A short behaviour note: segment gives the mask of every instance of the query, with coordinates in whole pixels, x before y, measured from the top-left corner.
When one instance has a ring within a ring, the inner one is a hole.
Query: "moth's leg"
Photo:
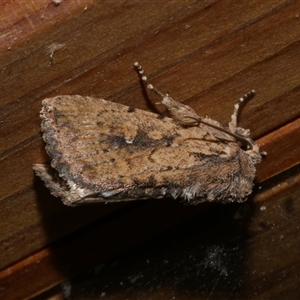
[[[229,129],[232,133],[236,133],[242,136],[249,136],[249,130],[247,130],[237,127],[237,117],[242,103],[246,100],[253,97],[256,91],[252,90],[251,91],[247,93],[242,97],[239,100],[234,106],[234,111],[231,117],[231,122],[229,122],[228,127],[229,125]]]
[[[149,82],[145,73],[141,66],[136,62],[134,64],[137,69],[141,79],[144,82],[148,89],[149,89],[162,98],[162,101],[156,104],[162,104],[166,106],[169,111],[171,116],[175,121],[177,123],[182,126],[194,126],[199,124],[201,120],[200,119],[200,118],[192,108],[188,106],[174,100],[167,94],[164,95],[164,94],[159,91]]]
[[[229,122],[229,129],[231,133],[242,138],[239,140],[242,140],[248,144],[249,150],[247,150],[250,156],[253,156],[253,161],[255,161],[255,163],[259,162],[261,159],[261,154],[265,154],[265,152],[260,153],[258,145],[248,136],[250,136],[250,132],[248,129],[244,129],[240,127],[237,127],[237,116],[242,103],[250,98],[254,96],[255,92],[256,91],[252,90],[246,94],[242,97],[239,100],[235,105],[234,107],[234,111],[231,117],[231,122]]]
[[[147,76],[146,76],[144,71],[141,66],[138,62],[134,63],[134,64],[137,69],[141,79],[144,82],[148,89],[152,90],[155,93],[163,99],[166,97],[168,97],[168,94],[165,95],[163,94],[155,88],[153,86],[151,83],[149,83]],[[171,100],[175,102],[177,102],[173,100],[173,99]]]

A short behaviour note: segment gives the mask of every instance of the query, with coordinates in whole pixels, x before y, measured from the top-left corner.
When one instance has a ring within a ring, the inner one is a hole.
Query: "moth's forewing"
[[[58,173],[60,180],[56,180],[55,184],[49,182],[54,174],[44,167],[37,167],[37,173],[52,189],[53,194],[62,197],[65,203],[75,205],[80,203],[102,201],[120,201],[153,198],[158,198],[170,196],[174,198],[180,197],[192,203],[196,203],[204,201],[243,201],[251,191],[255,170],[246,153],[226,134],[205,125],[184,128],[175,124],[172,119],[141,110],[99,99],[77,96],[58,96],[43,100],[43,108],[41,113],[43,137],[46,143],[46,149],[51,159],[51,165]],[[206,118],[205,121],[220,126],[218,122]]]

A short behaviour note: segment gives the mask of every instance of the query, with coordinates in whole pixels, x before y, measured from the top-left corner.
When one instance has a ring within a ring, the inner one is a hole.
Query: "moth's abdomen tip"
[[[260,154],[262,157],[266,157],[267,156],[267,152],[265,151],[261,151]]]

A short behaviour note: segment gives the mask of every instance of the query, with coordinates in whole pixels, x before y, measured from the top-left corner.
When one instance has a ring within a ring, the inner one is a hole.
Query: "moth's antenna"
[[[252,90],[239,99],[238,103],[234,107],[234,111],[231,117],[231,121],[229,124],[229,130],[209,123],[202,120],[191,107],[188,106],[174,100],[167,94],[165,95],[159,91],[151,84],[149,82],[142,68],[137,61],[133,64],[137,69],[141,79],[146,85],[148,89],[152,90],[154,92],[163,99],[161,103],[165,105],[171,113],[172,117],[176,122],[182,126],[186,127],[199,125],[201,123],[220,131],[221,131],[235,138],[241,142],[249,145],[253,150],[256,145],[247,135],[247,130],[245,130],[240,134],[237,133],[237,117],[239,109],[242,103],[254,95],[255,91]]]

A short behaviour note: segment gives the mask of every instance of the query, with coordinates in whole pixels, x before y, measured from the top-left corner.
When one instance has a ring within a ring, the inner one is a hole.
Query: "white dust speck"
[[[61,287],[63,291],[64,297],[65,298],[69,298],[71,294],[71,288],[72,290],[71,282],[68,280],[68,281],[63,282],[65,283],[61,283]]]

